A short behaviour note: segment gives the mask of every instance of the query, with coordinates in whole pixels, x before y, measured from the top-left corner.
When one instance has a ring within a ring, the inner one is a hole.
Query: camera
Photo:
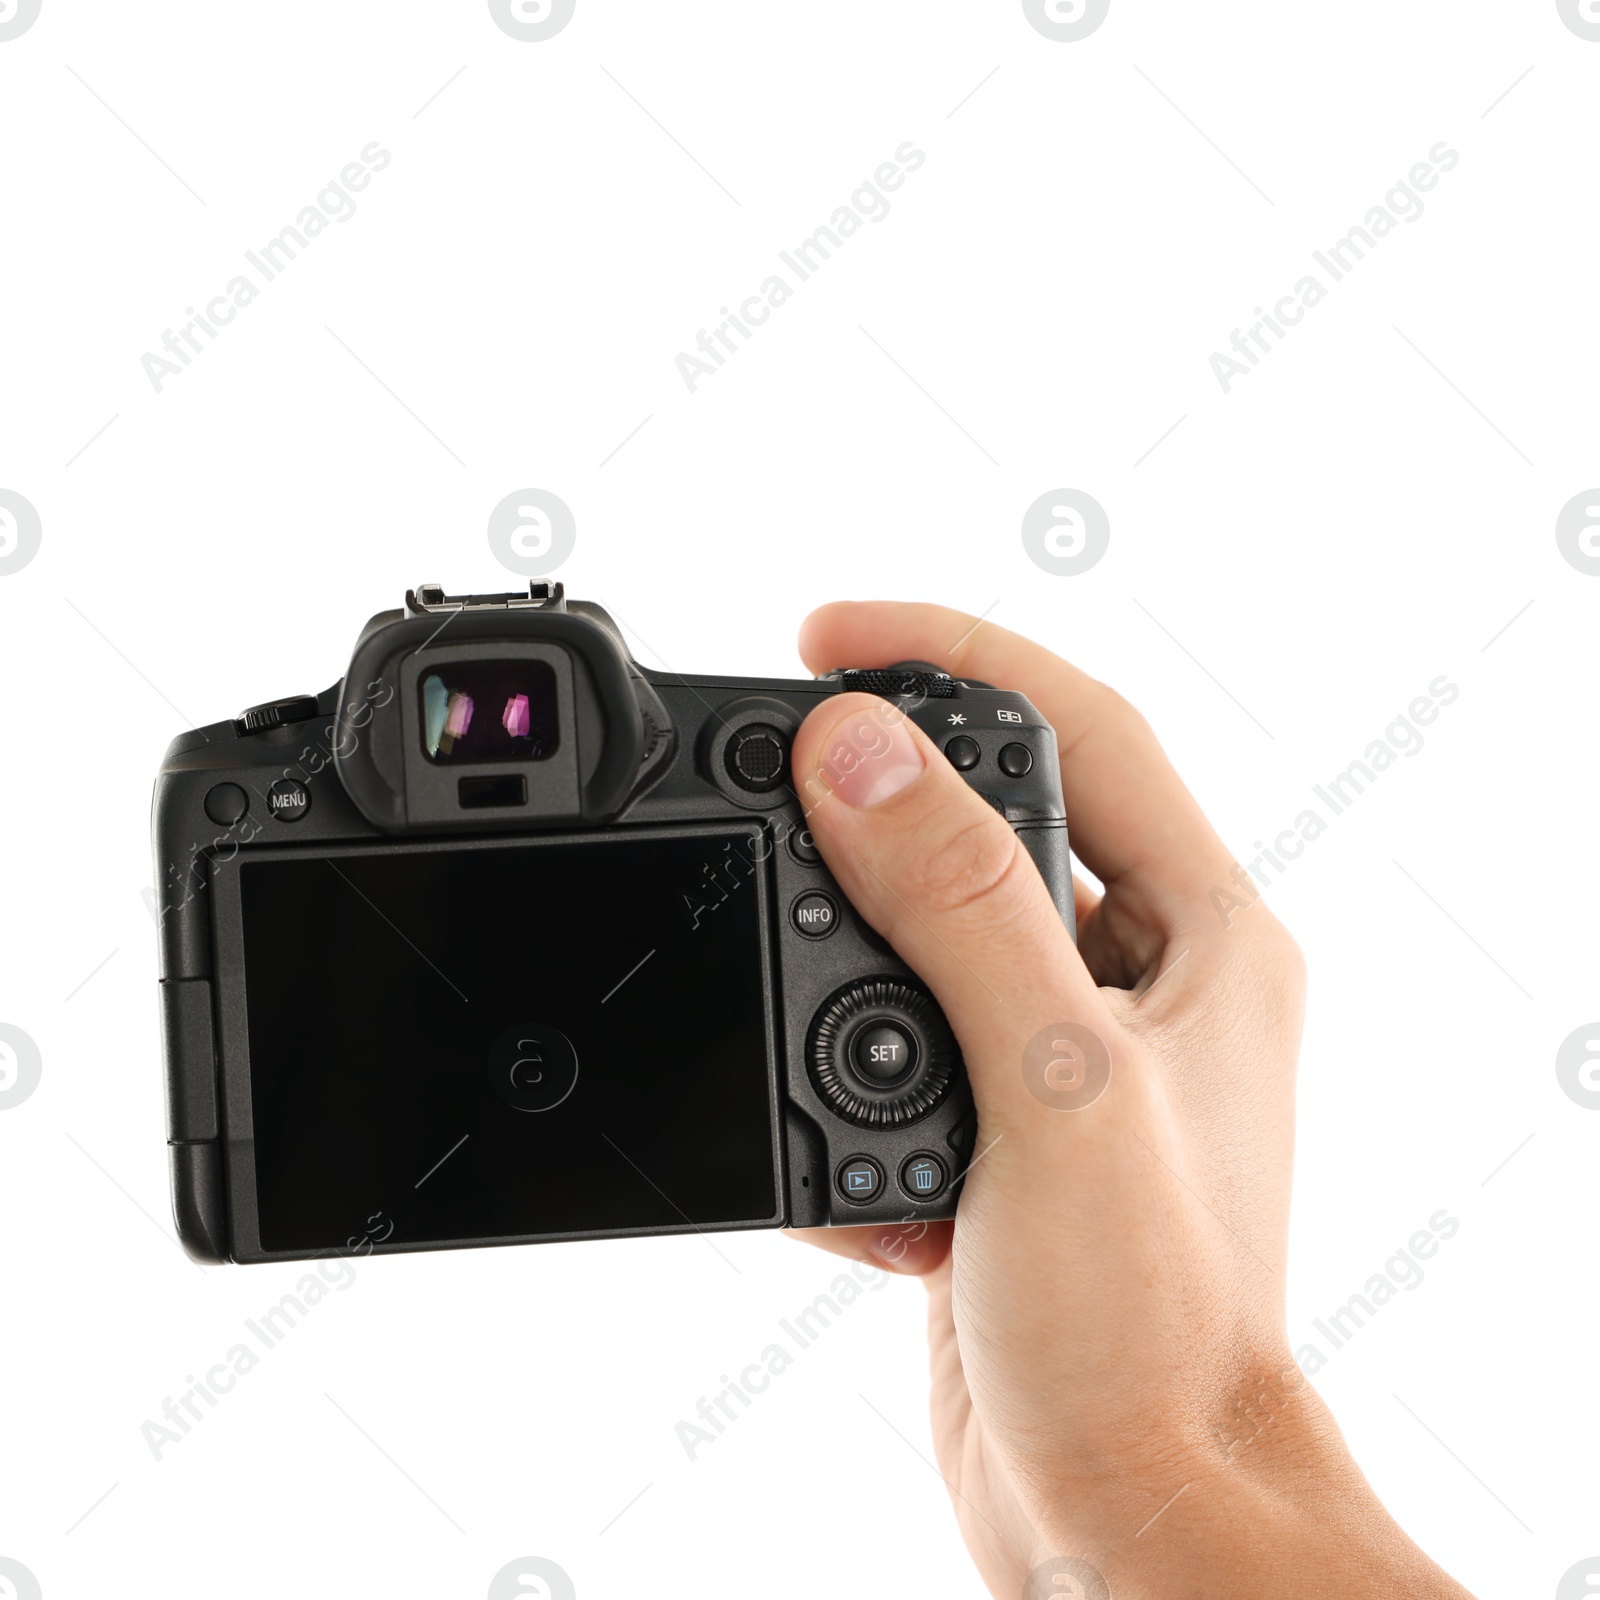
[[[915,663],[835,671],[813,681],[686,675],[640,667],[601,606],[566,599],[561,584],[531,583],[527,593],[453,596],[426,584],[366,624],[342,682],[324,693],[273,700],[173,739],[155,784],[153,815],[170,1174],[178,1236],[196,1260],[244,1262],[619,1236],[903,1222],[950,1217],[975,1146],[975,1112],[956,1043],[930,992],[846,901],[812,841],[805,815],[824,796],[796,786],[788,751],[803,717],[833,694],[859,689],[875,696],[874,711],[849,727],[837,760],[870,761],[885,748],[888,721],[909,716],[1018,833],[1070,929],[1072,884],[1054,732],[1023,696]]]

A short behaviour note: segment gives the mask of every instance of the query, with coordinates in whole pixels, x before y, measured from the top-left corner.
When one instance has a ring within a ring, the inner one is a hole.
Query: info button
[[[815,940],[825,938],[833,932],[837,924],[837,908],[831,897],[820,891],[807,891],[792,903],[790,915],[793,928],[804,937]]]

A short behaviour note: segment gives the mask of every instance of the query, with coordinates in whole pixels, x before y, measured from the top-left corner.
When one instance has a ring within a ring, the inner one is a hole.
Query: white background
[[[1051,43],[1014,3],[663,6],[587,0],[554,40],[515,42],[480,3],[134,7],[46,0],[37,24],[0,48],[0,483],[38,508],[41,552],[0,584],[0,1020],[30,1033],[44,1059],[38,1092],[0,1117],[0,1553],[28,1566],[47,1596],[484,1595],[495,1571],[524,1553],[560,1562],[582,1595],[981,1594],[930,1466],[919,1286],[869,1293],[693,1464],[672,1429],[835,1277],[833,1262],[771,1235],[674,1240],[370,1260],[181,1443],[153,1461],[139,1428],[294,1283],[295,1268],[198,1270],[169,1235],[147,831],[150,779],[173,732],[338,678],[359,625],[417,581],[511,588],[484,532],[491,507],[522,486],[560,494],[578,521],[569,590],[612,604],[646,665],[797,674],[793,629],[832,596],[938,598],[1044,640],[1140,704],[1241,860],[1278,832],[1442,673],[1460,698],[1268,892],[1311,963],[1289,1301],[1297,1346],[1443,1207],[1461,1230],[1316,1376],[1371,1478],[1408,1531],[1479,1594],[1553,1595],[1562,1572],[1600,1549],[1593,1370],[1599,1116],[1561,1093],[1553,1065],[1561,1039],[1596,1016],[1594,634],[1600,582],[1562,559],[1553,534],[1560,507],[1598,481],[1594,183],[1600,50],[1563,25],[1555,4],[1114,4],[1092,38]],[[348,221],[331,226],[159,395],[139,362],[374,139],[393,154]],[[673,360],[908,139],[927,162],[694,396]],[[1444,139],[1460,165],[1228,396],[1207,361]],[[1110,553],[1082,577],[1047,576],[1023,552],[1022,512],[1057,486],[1092,493],[1111,517]]]

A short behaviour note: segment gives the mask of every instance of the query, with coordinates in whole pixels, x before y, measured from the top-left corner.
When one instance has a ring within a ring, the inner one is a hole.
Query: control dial
[[[808,1065],[814,1085],[836,1114],[860,1126],[896,1127],[912,1122],[931,1112],[948,1089],[958,1058],[957,1046],[939,1008],[922,990],[899,978],[882,978],[856,983],[838,991],[823,1006],[813,1021],[808,1042]]]
[[[243,734],[257,733],[293,722],[315,717],[318,713],[317,700],[311,696],[295,696],[254,706],[242,711],[236,721],[237,730]]]
[[[956,693],[955,682],[948,673],[923,663],[905,663],[893,667],[873,669],[842,669],[839,674],[842,690],[874,694],[884,698],[952,698]]]

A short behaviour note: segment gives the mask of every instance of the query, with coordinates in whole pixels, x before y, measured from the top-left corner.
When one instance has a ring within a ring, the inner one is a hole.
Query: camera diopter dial
[[[901,978],[879,978],[850,985],[831,996],[813,1020],[808,1046],[808,1066],[816,1088],[836,1114],[860,1126],[898,1127],[929,1114],[945,1096],[959,1058],[955,1041],[939,1008],[925,992]]]

